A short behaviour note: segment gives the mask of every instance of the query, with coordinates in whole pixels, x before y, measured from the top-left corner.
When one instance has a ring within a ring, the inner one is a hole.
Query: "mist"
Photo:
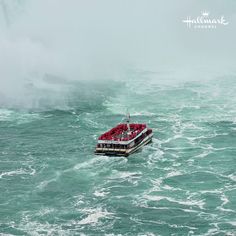
[[[225,1],[201,0],[162,1],[150,0],[111,1],[107,0],[91,1],[63,0],[59,1],[53,0],[49,1],[45,0],[38,1],[28,0],[0,0],[0,107],[34,107],[38,99],[47,96],[54,104],[61,103],[70,91],[72,81],[89,81],[118,80],[125,77],[127,69],[140,70],[147,70],[155,72],[168,72],[170,83],[177,78],[190,80],[195,79],[205,80],[209,75],[235,74],[236,36],[235,28],[236,18],[236,2],[232,0]],[[182,20],[189,16],[195,17],[204,10],[209,11],[212,15],[218,17],[224,15],[229,24],[224,27],[220,27],[214,30],[196,30],[188,29]],[[155,78],[157,81],[163,79],[157,74]]]

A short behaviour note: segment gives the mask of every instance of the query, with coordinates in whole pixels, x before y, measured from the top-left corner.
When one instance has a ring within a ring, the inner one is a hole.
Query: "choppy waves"
[[[234,235],[236,231],[235,205],[236,183],[235,161],[236,153],[236,133],[235,84],[234,80],[221,80],[211,81],[206,84],[198,83],[183,83],[172,87],[152,82],[148,84],[140,78],[132,88],[131,81],[126,80],[126,86],[117,93],[109,88],[96,90],[97,98],[91,101],[89,96],[82,96],[82,99],[70,102],[70,109],[61,110],[25,111],[14,110],[5,108],[0,110],[1,135],[0,140],[0,186],[3,191],[0,197],[2,213],[0,217],[0,232],[9,235],[25,234],[32,235],[175,235]],[[146,122],[154,129],[153,143],[128,158],[119,157],[93,156],[93,149],[99,134],[121,121],[127,106],[135,122]],[[226,92],[231,96],[225,96]]]

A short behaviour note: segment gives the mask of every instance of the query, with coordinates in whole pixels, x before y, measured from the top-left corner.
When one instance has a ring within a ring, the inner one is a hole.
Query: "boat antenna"
[[[130,123],[129,125],[130,119],[130,114],[131,113],[127,112],[126,117],[127,129],[128,127],[128,132],[130,132]]]

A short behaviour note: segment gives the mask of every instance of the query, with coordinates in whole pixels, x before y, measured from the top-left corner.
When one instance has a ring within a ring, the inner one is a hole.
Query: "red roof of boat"
[[[146,128],[146,124],[130,124],[130,134],[127,133],[128,129],[127,124],[120,124],[103,134],[97,139],[102,140],[107,140],[112,141],[110,140],[119,141],[128,141],[133,139],[134,138],[141,132]]]

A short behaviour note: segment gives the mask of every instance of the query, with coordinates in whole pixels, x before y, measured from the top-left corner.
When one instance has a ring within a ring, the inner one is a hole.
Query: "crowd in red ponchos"
[[[146,124],[130,124],[130,130],[129,134],[127,133],[128,129],[127,124],[120,124],[118,125],[107,132],[103,134],[99,137],[99,140],[107,140],[122,141],[126,141],[131,140],[134,138],[141,132],[146,128]]]

